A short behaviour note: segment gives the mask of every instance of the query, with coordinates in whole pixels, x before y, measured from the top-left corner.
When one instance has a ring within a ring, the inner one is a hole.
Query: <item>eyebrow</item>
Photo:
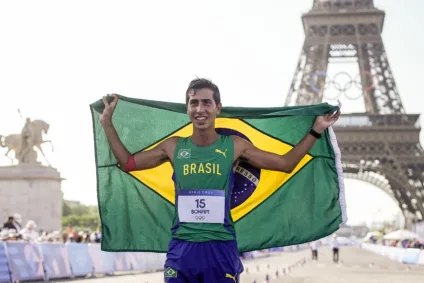
[[[190,102],[194,101],[197,102],[200,100],[203,102],[208,102],[212,101],[212,100],[208,98],[202,99],[192,98],[194,99],[190,99]]]

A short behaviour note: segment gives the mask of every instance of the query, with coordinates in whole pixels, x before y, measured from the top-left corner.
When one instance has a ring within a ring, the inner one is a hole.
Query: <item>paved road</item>
[[[282,277],[279,273],[279,278],[275,278],[275,270],[280,264],[278,257],[267,258],[259,261],[270,264],[270,282],[307,283],[354,283],[361,283],[365,282],[370,283],[376,282],[393,283],[415,283],[424,282],[424,266],[405,265],[377,255],[373,253],[352,247],[343,247],[340,251],[340,263],[336,264],[332,262],[332,251],[328,248],[319,248],[318,261],[311,261],[309,251],[299,252],[307,259],[306,264],[298,266],[287,275]],[[265,281],[263,272],[260,274],[253,272],[250,274],[245,274],[241,283],[250,283],[255,281],[261,283]]]
[[[250,283],[254,282],[259,283],[265,282],[266,276],[269,275],[269,282],[276,283],[280,282],[293,283],[331,283],[335,282],[340,283],[361,283],[365,282],[370,283],[378,282],[391,283],[415,283],[424,282],[424,267],[400,264],[384,257],[378,256],[370,252],[353,247],[342,247],[340,254],[341,263],[337,264],[332,262],[332,255],[329,248],[323,247],[319,249],[318,261],[310,261],[310,250],[292,253],[286,253],[252,261],[245,261],[245,267],[246,271],[241,277],[241,283]],[[84,279],[65,282],[92,283],[110,283],[114,282],[121,283],[163,283],[163,273],[153,273],[151,274],[143,274],[123,275],[92,279]]]

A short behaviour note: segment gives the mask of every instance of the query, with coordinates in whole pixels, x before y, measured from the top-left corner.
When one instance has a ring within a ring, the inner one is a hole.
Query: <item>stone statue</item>
[[[34,146],[34,142],[35,136],[33,132],[33,125],[32,127],[30,118],[27,118],[24,126],[21,132],[21,134],[20,139],[21,137],[20,149],[17,153],[16,157],[19,161],[19,163],[32,163],[36,162],[37,156],[37,155],[33,148]]]
[[[42,133],[47,134],[49,129],[49,124],[42,120],[36,120],[32,121],[28,117],[24,126],[20,134],[12,134],[4,137],[0,135],[0,147],[7,147],[8,149],[5,156],[9,158],[13,164],[14,159],[8,156],[9,152],[13,150],[15,153],[15,158],[19,164],[40,164],[37,161],[37,153],[34,149],[34,145],[41,153],[50,167],[50,165],[41,147],[41,144],[49,142],[52,147],[53,152],[53,146],[51,140],[43,140]]]

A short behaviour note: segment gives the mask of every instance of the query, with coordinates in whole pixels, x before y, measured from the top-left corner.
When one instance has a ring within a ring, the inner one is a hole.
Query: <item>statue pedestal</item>
[[[61,230],[62,202],[63,194],[61,190],[61,181],[64,180],[56,169],[35,164],[20,164],[22,165],[12,166],[0,167],[0,221],[5,222],[8,216],[17,213],[22,216],[22,229],[28,220],[33,220],[37,225],[37,231],[41,229],[48,232],[56,230]]]

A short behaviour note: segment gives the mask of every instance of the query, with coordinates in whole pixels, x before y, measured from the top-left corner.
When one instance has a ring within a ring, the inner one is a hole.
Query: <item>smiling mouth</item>
[[[208,118],[206,117],[195,117],[195,120],[200,121],[204,121]]]

